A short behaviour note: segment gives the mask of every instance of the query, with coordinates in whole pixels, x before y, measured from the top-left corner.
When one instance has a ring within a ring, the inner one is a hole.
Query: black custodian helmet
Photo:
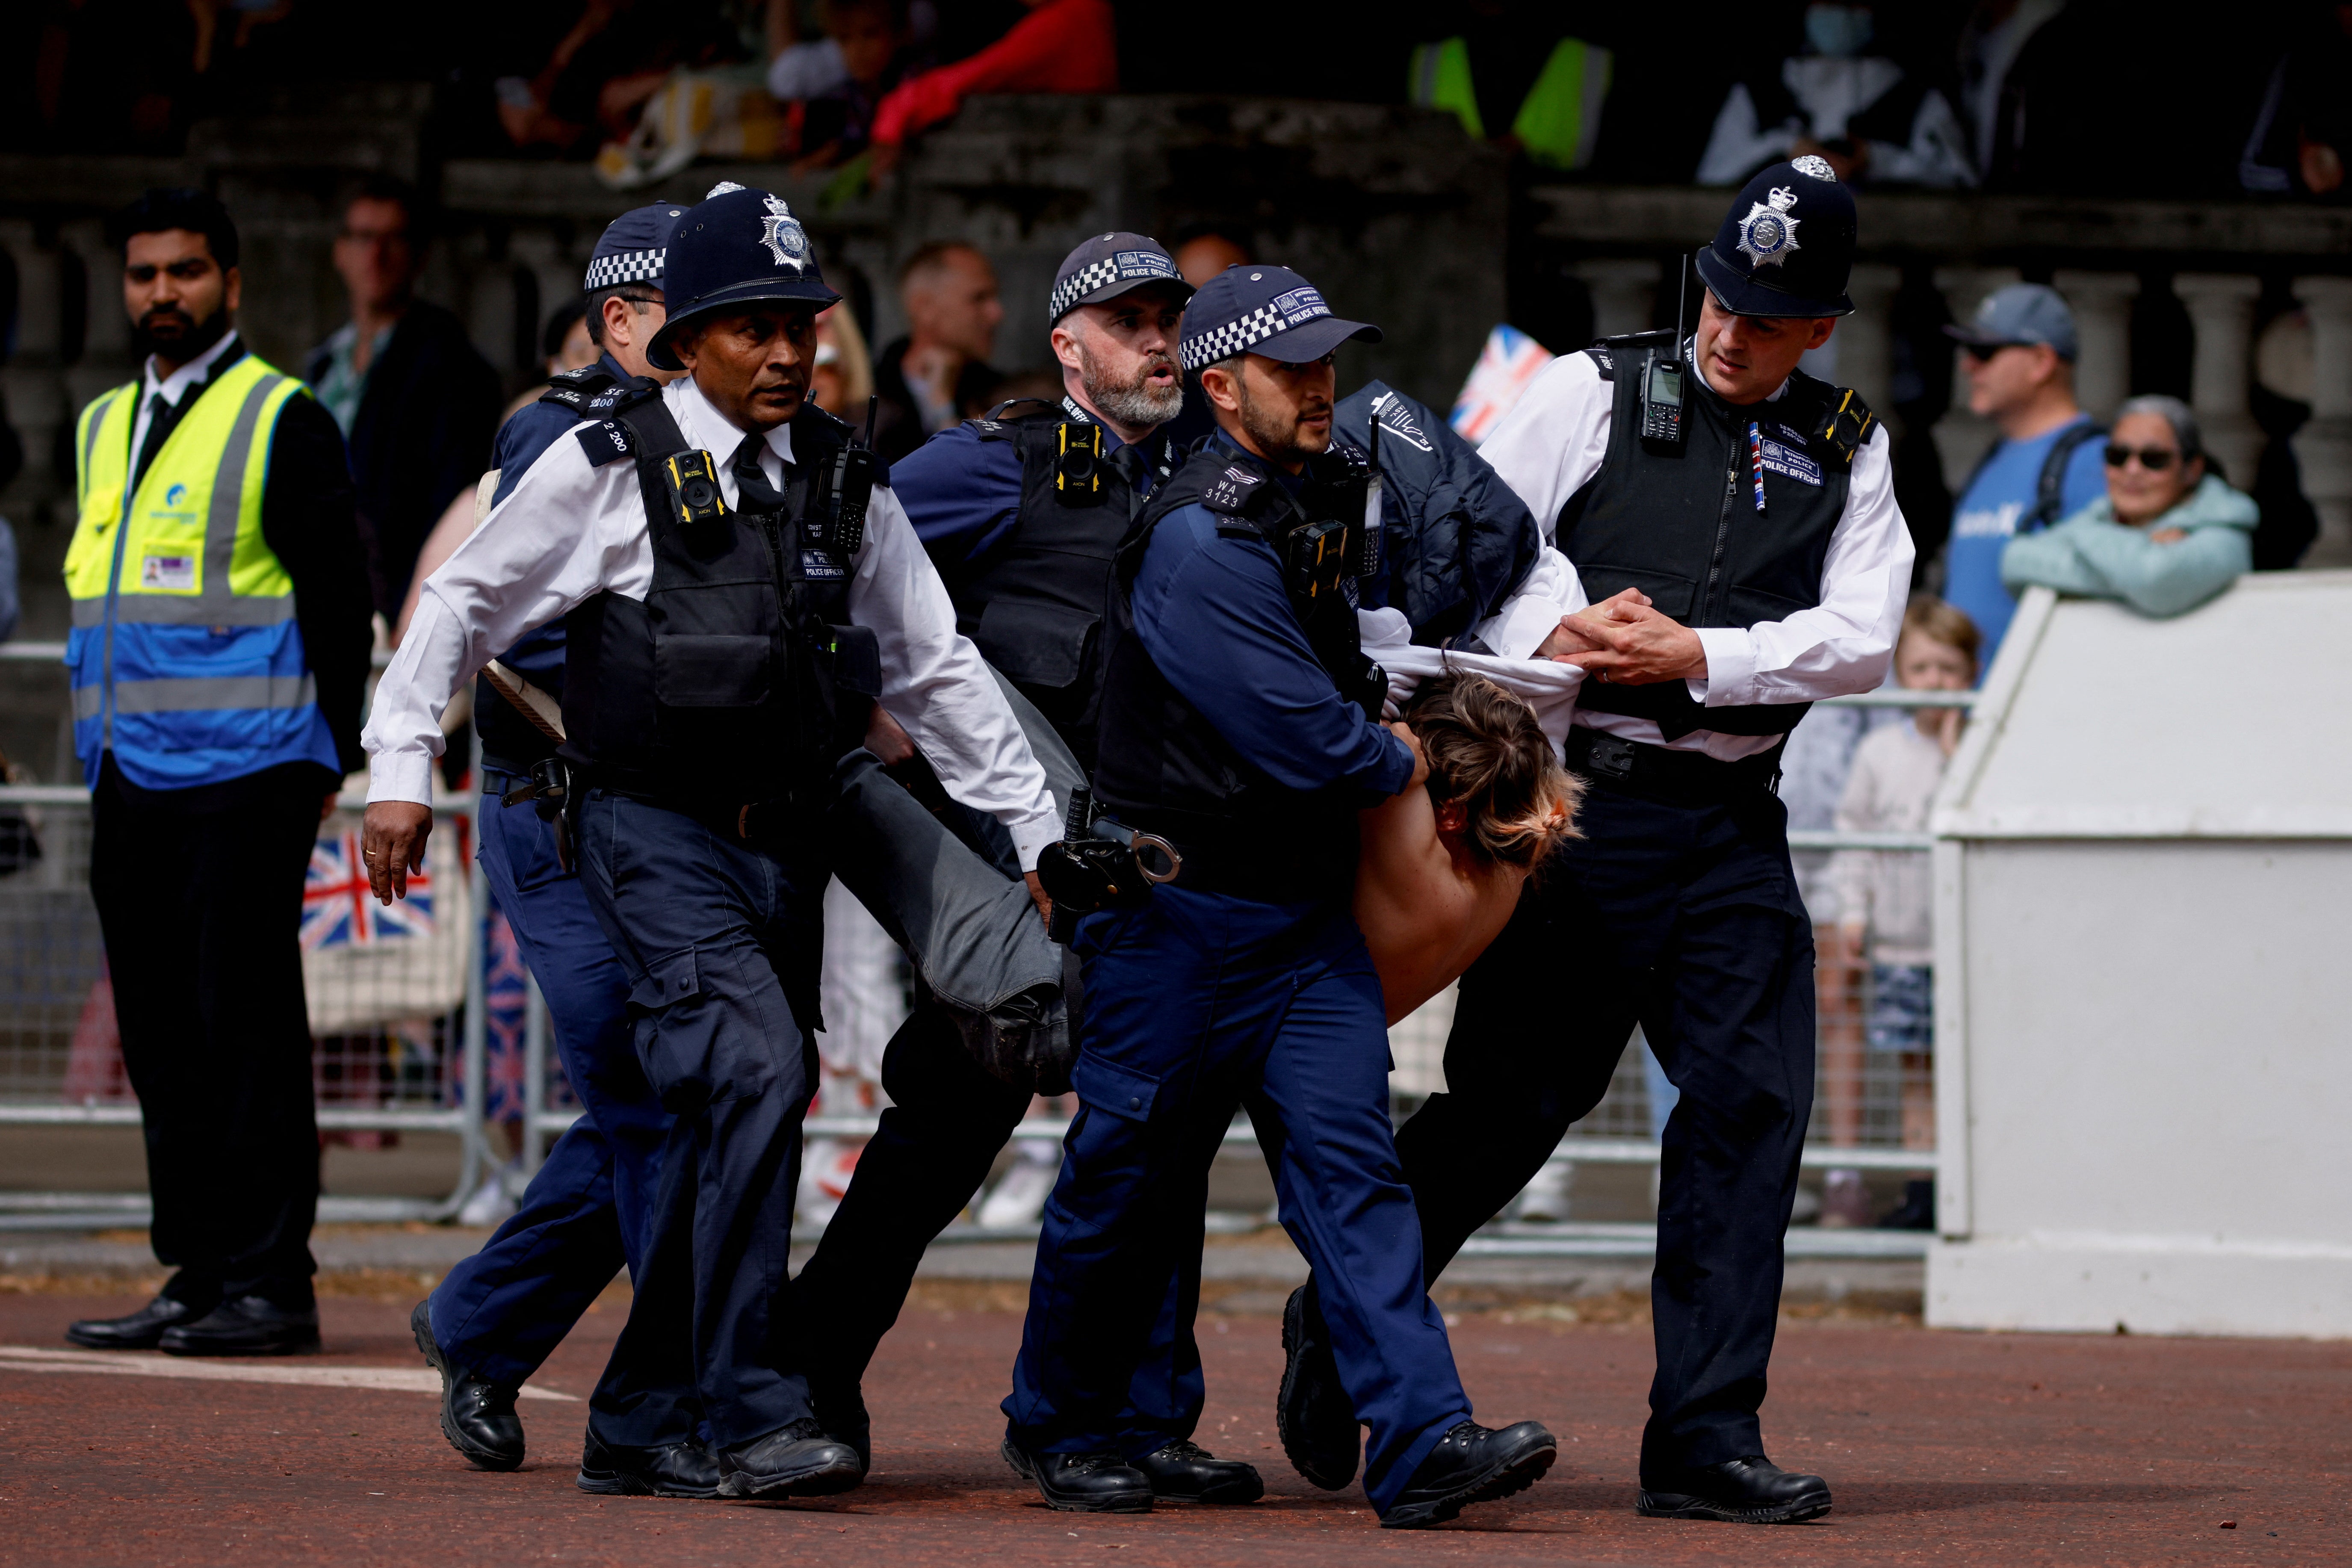
[[[821,310],[841,298],[824,281],[806,233],[782,199],[769,193],[723,182],[677,220],[667,245],[665,291],[669,302],[666,321],[648,347],[648,360],[667,372],[685,369],[672,350],[681,329],[698,318],[761,304],[803,304]]]
[[[1698,253],[1696,266],[1702,279],[1722,306],[1733,314],[1774,317],[1837,317],[1853,312],[1846,290],[1856,246],[1857,220],[1855,199],[1824,159],[1808,154],[1762,170],[1739,192],[1711,246]]]

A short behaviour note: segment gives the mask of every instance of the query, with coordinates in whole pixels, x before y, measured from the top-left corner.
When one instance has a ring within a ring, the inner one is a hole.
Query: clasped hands
[[[1707,673],[1706,654],[1698,634],[1655,609],[1647,596],[1631,587],[1562,620],[1536,649],[1536,657],[1580,666],[1593,678],[1612,684],[1648,684],[1680,679],[1703,679]]]

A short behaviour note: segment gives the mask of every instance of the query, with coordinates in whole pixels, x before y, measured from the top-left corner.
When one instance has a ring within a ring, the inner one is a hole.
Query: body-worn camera
[[[1057,499],[1065,505],[1098,505],[1105,496],[1101,426],[1093,424],[1065,420],[1057,427],[1055,472],[1055,484]]]
[[[706,451],[689,450],[670,456],[663,460],[663,474],[674,520],[688,526],[725,516],[727,511],[711,454]]]

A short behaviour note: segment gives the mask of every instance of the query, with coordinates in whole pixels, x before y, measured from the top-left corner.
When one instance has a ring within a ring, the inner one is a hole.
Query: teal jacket
[[[2000,560],[2002,583],[2013,595],[2036,584],[2065,594],[2120,600],[2143,614],[2159,617],[2179,615],[2216,595],[2251,568],[2251,537],[2260,516],[2254,500],[2210,473],[2186,500],[2142,528],[2116,523],[2110,500],[2103,496],[2045,531],[2017,536],[2007,544]],[[2189,537],[2170,543],[2155,542],[2150,536],[2169,527],[2185,530]]]

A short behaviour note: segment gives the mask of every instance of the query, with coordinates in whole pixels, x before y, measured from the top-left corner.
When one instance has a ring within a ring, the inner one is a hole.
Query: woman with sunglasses
[[[2007,543],[2000,560],[2001,579],[2012,594],[2041,584],[2063,593],[2120,600],[2143,614],[2159,617],[2179,615],[2213,597],[2252,566],[2252,535],[2259,519],[2257,503],[2210,469],[2191,410],[2175,397],[2151,395],[2131,399],[2121,407],[2105,448],[2107,494],[2044,532],[2019,536]]]

